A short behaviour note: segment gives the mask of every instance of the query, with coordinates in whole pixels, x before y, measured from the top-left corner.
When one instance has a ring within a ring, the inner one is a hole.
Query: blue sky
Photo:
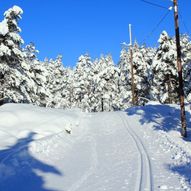
[[[24,12],[23,17],[19,24],[22,30],[22,34],[21,35],[26,43],[33,42],[35,43],[37,48],[40,52],[38,57],[42,60],[46,57],[50,58],[54,58],[59,54],[63,54],[63,63],[67,66],[74,66],[80,54],[89,53],[93,59],[100,56],[102,54],[112,54],[114,61],[118,63],[122,42],[129,42],[128,31],[128,24],[131,23],[133,28],[133,39],[138,41],[139,44],[145,43],[150,46],[155,46],[162,30],[166,30],[170,35],[174,35],[174,28],[173,13],[172,11],[155,31],[152,35],[149,35],[153,29],[165,14],[167,10],[149,5],[139,0],[2,0],[0,4],[0,17],[2,21],[4,11],[14,5],[20,6]],[[182,18],[180,22],[180,29],[182,33],[187,32],[186,26],[191,33],[191,14],[190,10],[191,4],[191,0],[179,0],[179,8]],[[169,0],[147,0],[167,7],[169,7],[173,3]]]

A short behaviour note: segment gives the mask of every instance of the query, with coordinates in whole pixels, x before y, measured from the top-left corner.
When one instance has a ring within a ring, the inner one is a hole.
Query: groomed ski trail
[[[26,119],[22,117],[23,113],[22,106],[18,113],[14,118],[18,125],[19,129],[19,135],[16,140],[19,144],[14,148],[14,144],[7,145],[7,149],[1,152],[0,166],[7,174],[2,174],[2,178],[0,182],[0,191],[3,186],[5,191],[13,191],[8,188],[4,188],[8,181],[12,179],[17,182],[17,177],[29,179],[31,175],[39,180],[44,180],[43,189],[63,191],[158,191],[162,191],[166,190],[171,191],[177,190],[182,191],[185,186],[181,176],[173,172],[168,166],[172,167],[177,164],[173,162],[174,158],[173,152],[178,152],[177,147],[175,143],[169,143],[166,136],[166,132],[154,131],[152,125],[145,124],[141,124],[139,115],[132,115],[127,112],[113,112],[91,113],[80,112],[77,110],[73,112],[69,111],[61,114],[59,110],[52,110],[48,116],[44,115],[42,119],[38,116],[38,112],[33,111],[37,120],[35,122],[36,130],[30,129],[26,129],[25,126],[30,119]],[[6,129],[3,122],[1,126],[1,133],[7,138],[13,134],[18,135],[13,131],[15,127],[12,121]],[[35,164],[39,162],[43,166],[47,165],[54,169],[58,173],[48,173],[45,171],[36,170]],[[36,133],[28,141],[25,137],[26,132]],[[65,131],[68,124],[72,124],[72,133],[69,134]],[[170,149],[165,147],[165,144],[175,145],[175,151],[171,151]],[[19,188],[27,188],[31,191],[30,187],[34,184],[31,180],[29,188],[27,184],[22,187],[18,184]],[[190,191],[188,185],[186,191]],[[40,109],[40,113],[45,110]],[[57,128],[53,132],[52,128]],[[30,114],[30,110],[26,111]],[[3,147],[6,148],[2,143]]]
[[[150,158],[145,147],[142,142],[140,137],[137,135],[133,129],[129,124],[126,118],[125,113],[120,112],[119,115],[123,123],[125,128],[130,135],[133,141],[136,146],[138,152],[138,156],[139,160],[137,172],[137,181],[135,187],[135,191],[152,191],[153,189],[153,185],[152,170]]]

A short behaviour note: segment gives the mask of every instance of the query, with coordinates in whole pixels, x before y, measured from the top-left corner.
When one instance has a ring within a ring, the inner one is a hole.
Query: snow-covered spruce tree
[[[133,63],[134,69],[135,87],[136,87],[135,92],[137,98],[137,104],[140,105],[144,104],[149,98],[150,100],[150,92],[149,73],[150,66],[151,62],[149,52],[150,49],[148,49],[145,47],[144,46],[140,47],[139,46],[136,42],[133,47]]]
[[[74,92],[73,94],[74,88],[74,79],[73,74],[74,76],[74,71],[70,68],[64,68],[63,72],[62,81],[64,87],[63,88],[61,93],[62,95],[62,97],[64,101],[64,106],[67,108],[71,108],[75,107],[74,100]]]
[[[34,73],[34,80],[36,84],[37,89],[36,94],[36,99],[35,103],[40,106],[58,108],[63,108],[64,102],[62,98],[63,83],[62,82],[63,67],[62,62],[62,56],[57,56],[56,60],[50,59],[51,60],[45,59],[43,63],[35,59],[31,66]]]
[[[23,53],[20,45],[24,43],[22,39],[19,34],[21,30],[18,26],[18,22],[21,18],[21,14],[23,13],[22,9],[17,6],[13,6],[13,7],[7,10],[4,14],[4,20],[0,24],[0,87],[0,97],[1,103],[12,102],[30,102],[30,96],[28,95],[29,89],[31,83],[26,72],[24,71],[29,71],[29,67],[24,63],[24,53]]]
[[[50,96],[52,99],[48,106],[50,107],[57,108],[61,106],[61,82],[62,72],[60,66],[61,68],[62,60],[62,56],[59,56],[55,59],[57,60],[50,59],[48,62],[48,74],[49,72],[48,79],[48,87],[50,91],[51,96]]]
[[[176,45],[173,39],[168,35],[166,31],[163,31],[160,36],[159,41],[158,39],[159,45],[156,54],[153,60],[152,71],[153,76],[152,91],[152,95],[154,99],[158,100],[162,103],[177,103],[178,101],[178,79],[177,70],[176,65],[177,67],[176,60]]]
[[[150,53],[150,49],[143,46],[144,47],[138,47],[140,46],[136,43],[135,42],[132,48],[133,56],[134,81],[135,85],[135,95],[136,103],[137,105],[141,105],[145,103],[150,97],[149,92],[150,87],[149,78],[149,69],[151,64],[152,54]],[[130,52],[130,51],[125,48],[123,48],[121,52],[120,60],[119,64],[120,74],[120,89],[121,95],[124,99],[123,103],[125,103],[124,105],[125,107],[129,107],[131,103],[132,99],[132,91],[131,93],[132,86],[131,82],[132,78],[131,73]]]
[[[154,55],[155,57],[156,51],[158,49],[150,47],[146,47],[146,45],[145,45],[141,47],[141,51],[144,57],[145,63],[146,61],[147,65],[148,69],[150,65],[151,66],[153,61]]]
[[[102,56],[99,61],[95,62],[94,65],[94,88],[95,86],[94,93],[95,97],[93,97],[94,101],[94,105],[95,111],[111,111],[118,110],[120,109],[119,96],[119,69],[115,66],[111,56],[110,55],[106,56],[107,57]]]
[[[56,75],[60,72],[58,72],[58,68],[62,66],[62,57],[60,56],[55,60],[49,59],[51,60],[45,59],[44,62],[37,59],[37,55],[39,52],[35,47],[34,43],[30,43],[30,44],[26,46],[23,50],[25,54],[25,61],[30,68],[30,72],[29,77],[33,80],[34,84],[32,91],[30,92],[31,102],[36,105],[46,107],[61,107],[61,103],[62,103],[60,99],[61,95],[61,91],[59,94],[56,90],[60,88],[59,84],[57,84],[61,77],[61,75]]]
[[[130,55],[125,47],[121,50],[120,56],[120,60],[118,66],[120,71],[119,82],[119,95],[120,107],[123,109],[125,109],[131,106],[132,96],[131,89],[130,74],[131,76],[130,69]]]
[[[37,55],[39,52],[40,51],[36,50],[35,44],[32,42],[31,41],[28,45],[27,44],[23,50],[24,54],[25,52],[25,57],[26,61],[30,64],[30,62],[33,63],[31,62],[37,59]]]
[[[146,90],[145,101],[152,100],[153,96],[152,95],[151,89],[152,83],[153,74],[152,76],[152,67],[153,59],[156,54],[156,48],[149,47],[143,46],[141,49],[141,51],[144,57],[144,61],[147,63],[146,72],[146,83],[148,83],[147,86],[148,86],[148,90]],[[143,98],[142,100],[144,100]]]
[[[74,71],[73,77],[74,79],[73,84],[73,99],[75,106],[83,109],[84,110],[88,111],[90,107],[91,101],[89,98],[92,91],[92,86],[93,86],[92,82],[92,78],[93,74],[91,69],[92,65],[92,62],[90,56],[87,54],[83,55],[81,55],[78,60],[76,67]]]
[[[102,111],[102,105],[101,101],[102,103],[101,90],[100,85],[99,81],[100,83],[100,78],[99,76],[100,72],[104,70],[105,68],[104,62],[101,61],[105,58],[103,57],[102,57],[99,59],[94,60],[92,67],[93,76],[92,81],[93,87],[92,85],[93,89],[92,87],[91,102],[92,102],[91,105],[90,111],[95,111],[93,112]]]
[[[36,76],[38,76],[39,66],[42,63],[38,60],[37,55],[39,52],[36,48],[34,44],[32,42],[27,45],[22,50],[24,54],[24,60],[25,68],[23,68],[23,69],[27,75],[30,81],[30,82],[28,85],[28,89],[30,90],[28,93],[30,97],[30,102],[36,105],[43,106],[41,105],[44,105],[39,102],[40,98],[38,93],[39,89],[38,85],[41,83],[41,80],[37,79]]]
[[[50,60],[49,63],[49,74],[50,72],[49,79],[49,87],[52,97],[52,101],[50,106],[56,108],[65,108],[70,106],[70,97],[69,80],[70,70],[65,68],[64,67],[62,61],[62,55],[58,55],[56,59],[54,60]]]
[[[30,95],[31,99],[31,102],[39,106],[48,107],[50,104],[51,106],[52,96],[49,87],[49,78],[50,74],[48,68],[48,63],[46,62],[42,62],[35,59],[31,63],[30,61],[31,73],[31,77],[34,82],[33,91]]]
[[[184,87],[185,97],[190,103],[191,101],[191,43],[190,39],[188,35],[182,35],[181,38],[181,47],[182,55],[183,71]]]
[[[184,76],[184,87],[185,97],[188,102],[191,102],[191,62],[184,64],[183,68],[184,74],[183,72]]]

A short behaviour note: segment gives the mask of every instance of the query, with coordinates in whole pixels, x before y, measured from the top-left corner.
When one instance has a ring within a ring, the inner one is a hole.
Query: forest
[[[38,51],[33,43],[26,45],[20,34],[21,30],[18,23],[23,12],[21,8],[17,6],[13,6],[4,13],[4,18],[0,24],[0,103],[30,103],[39,106],[57,108],[80,108],[84,111],[94,112],[123,110],[132,106],[132,78],[130,64],[130,48],[127,46],[122,47],[118,63],[114,63],[111,55],[101,55],[99,58],[92,60],[89,54],[80,55],[74,68],[65,67],[62,61],[62,55],[58,55],[55,59],[45,59],[42,61],[38,59]],[[169,36],[166,31],[162,31],[159,37],[158,43],[158,47],[148,47],[134,42],[132,47],[135,90],[135,105],[143,105],[149,101],[156,101],[169,104],[174,103],[179,103],[178,94],[178,78],[176,54],[176,42],[174,37]],[[184,87],[185,98],[188,103],[191,99],[191,43],[189,35],[183,34],[181,37],[181,44],[183,71]]]

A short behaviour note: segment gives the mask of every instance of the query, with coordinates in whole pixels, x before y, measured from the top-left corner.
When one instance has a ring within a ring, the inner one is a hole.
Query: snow
[[[24,42],[22,38],[21,38],[19,34],[15,33],[14,34],[13,32],[9,34],[11,38],[12,38],[14,42],[21,42],[19,43],[24,44]]]
[[[14,6],[6,11],[5,10],[4,16],[7,18],[11,18],[13,13],[15,15],[16,15],[20,17],[21,14],[23,14],[23,10],[18,6],[14,5]]]
[[[0,35],[1,35],[5,36],[9,31],[8,26],[6,20],[2,20],[4,21],[0,22]]]
[[[136,107],[130,108],[125,112],[115,112],[85,113],[78,109],[68,110],[40,108],[36,106],[24,104],[9,104],[3,105],[0,109],[0,190],[7,191],[17,190],[22,191],[32,191],[36,190],[41,191],[91,191],[101,191],[105,190],[109,191],[136,190],[166,190],[170,191],[179,190],[191,190],[191,177],[190,173],[191,167],[191,149],[190,128],[188,132],[188,138],[182,139],[179,132],[179,106],[175,105],[163,105],[153,102],[143,107]],[[190,117],[189,110],[186,115]]]
[[[11,51],[8,47],[3,44],[0,44],[0,56],[9,55],[11,55]]]

